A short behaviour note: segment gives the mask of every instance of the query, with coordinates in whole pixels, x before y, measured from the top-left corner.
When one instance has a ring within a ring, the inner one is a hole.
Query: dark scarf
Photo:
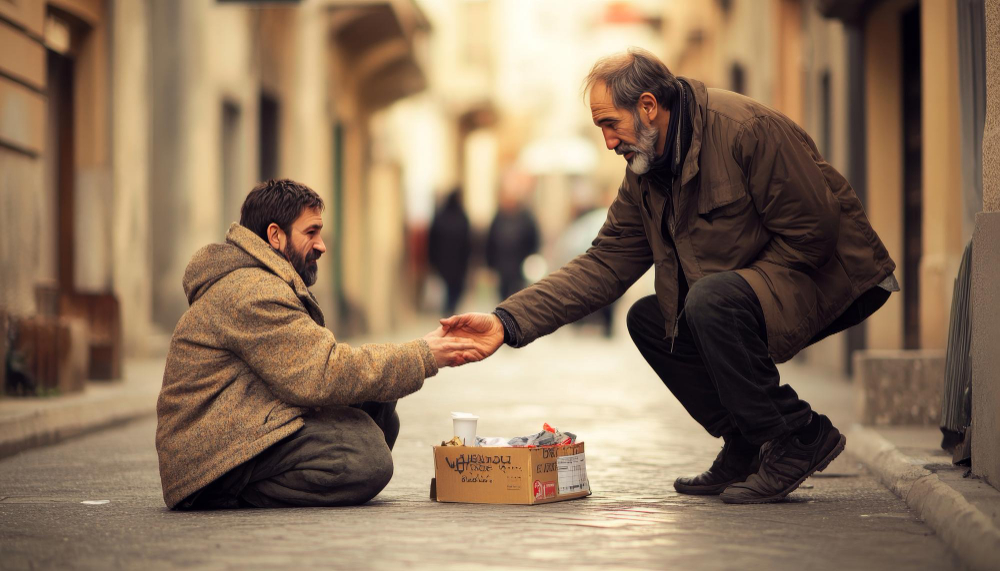
[[[692,130],[690,118],[690,105],[693,100],[693,93],[689,85],[684,80],[677,80],[678,92],[672,107],[665,141],[664,152],[652,162],[649,172],[650,176],[669,188],[672,184],[674,178],[680,176],[686,155],[692,139]]]

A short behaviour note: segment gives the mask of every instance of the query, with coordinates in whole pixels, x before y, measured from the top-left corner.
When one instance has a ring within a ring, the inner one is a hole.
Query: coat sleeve
[[[425,378],[437,374],[437,366],[425,341],[417,340],[401,344],[368,344],[355,347],[337,341],[331,331],[313,321],[291,288],[283,283],[279,285],[263,284],[245,289],[249,294],[235,302],[230,317],[223,326],[227,348],[247,364],[269,387],[278,398],[287,403],[298,406],[350,405],[367,401],[386,402],[401,398],[420,389]]]
[[[521,346],[554,331],[563,325],[577,320],[618,299],[652,264],[653,257],[643,225],[641,207],[625,180],[620,188],[617,198],[611,206],[604,225],[588,250],[545,278],[505,300],[498,306],[513,317],[522,333]]]
[[[745,125],[736,145],[736,156],[748,183],[748,190],[764,225],[773,236],[757,259],[809,273],[825,265],[835,253],[839,235],[840,205],[830,188],[817,162],[818,156],[811,141],[789,122],[773,117],[759,117]]]

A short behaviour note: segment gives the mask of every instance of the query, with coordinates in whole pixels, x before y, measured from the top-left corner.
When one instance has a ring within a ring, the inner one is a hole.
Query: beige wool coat
[[[233,223],[223,244],[208,245],[197,252],[187,267],[183,282],[190,306],[177,325],[170,344],[157,410],[156,446],[165,505],[172,508],[188,496],[303,426],[302,416],[313,407],[397,400],[420,389],[425,378],[435,375],[438,369],[426,341],[418,340],[402,344],[373,344],[354,347],[339,342],[327,327],[318,304],[290,263],[246,227]]]

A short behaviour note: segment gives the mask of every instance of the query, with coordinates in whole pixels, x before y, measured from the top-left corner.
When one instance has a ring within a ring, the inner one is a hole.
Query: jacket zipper
[[[673,354],[675,341],[679,334],[679,321],[683,314],[686,308],[682,307],[675,319],[672,335],[670,349],[669,353]]]

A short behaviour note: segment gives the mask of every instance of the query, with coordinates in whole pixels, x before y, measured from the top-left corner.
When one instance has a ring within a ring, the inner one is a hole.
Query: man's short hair
[[[641,48],[631,47],[627,52],[616,54],[602,58],[595,63],[584,82],[584,92],[588,94],[596,82],[606,83],[616,108],[633,111],[637,105],[642,93],[649,92],[654,95],[659,105],[668,109],[672,106],[678,93],[678,82],[666,65],[650,52]]]
[[[267,242],[267,228],[272,223],[277,224],[286,234],[290,233],[292,224],[306,208],[323,210],[324,202],[316,192],[303,184],[287,179],[273,179],[257,184],[248,194],[241,208],[240,224],[252,231]]]

